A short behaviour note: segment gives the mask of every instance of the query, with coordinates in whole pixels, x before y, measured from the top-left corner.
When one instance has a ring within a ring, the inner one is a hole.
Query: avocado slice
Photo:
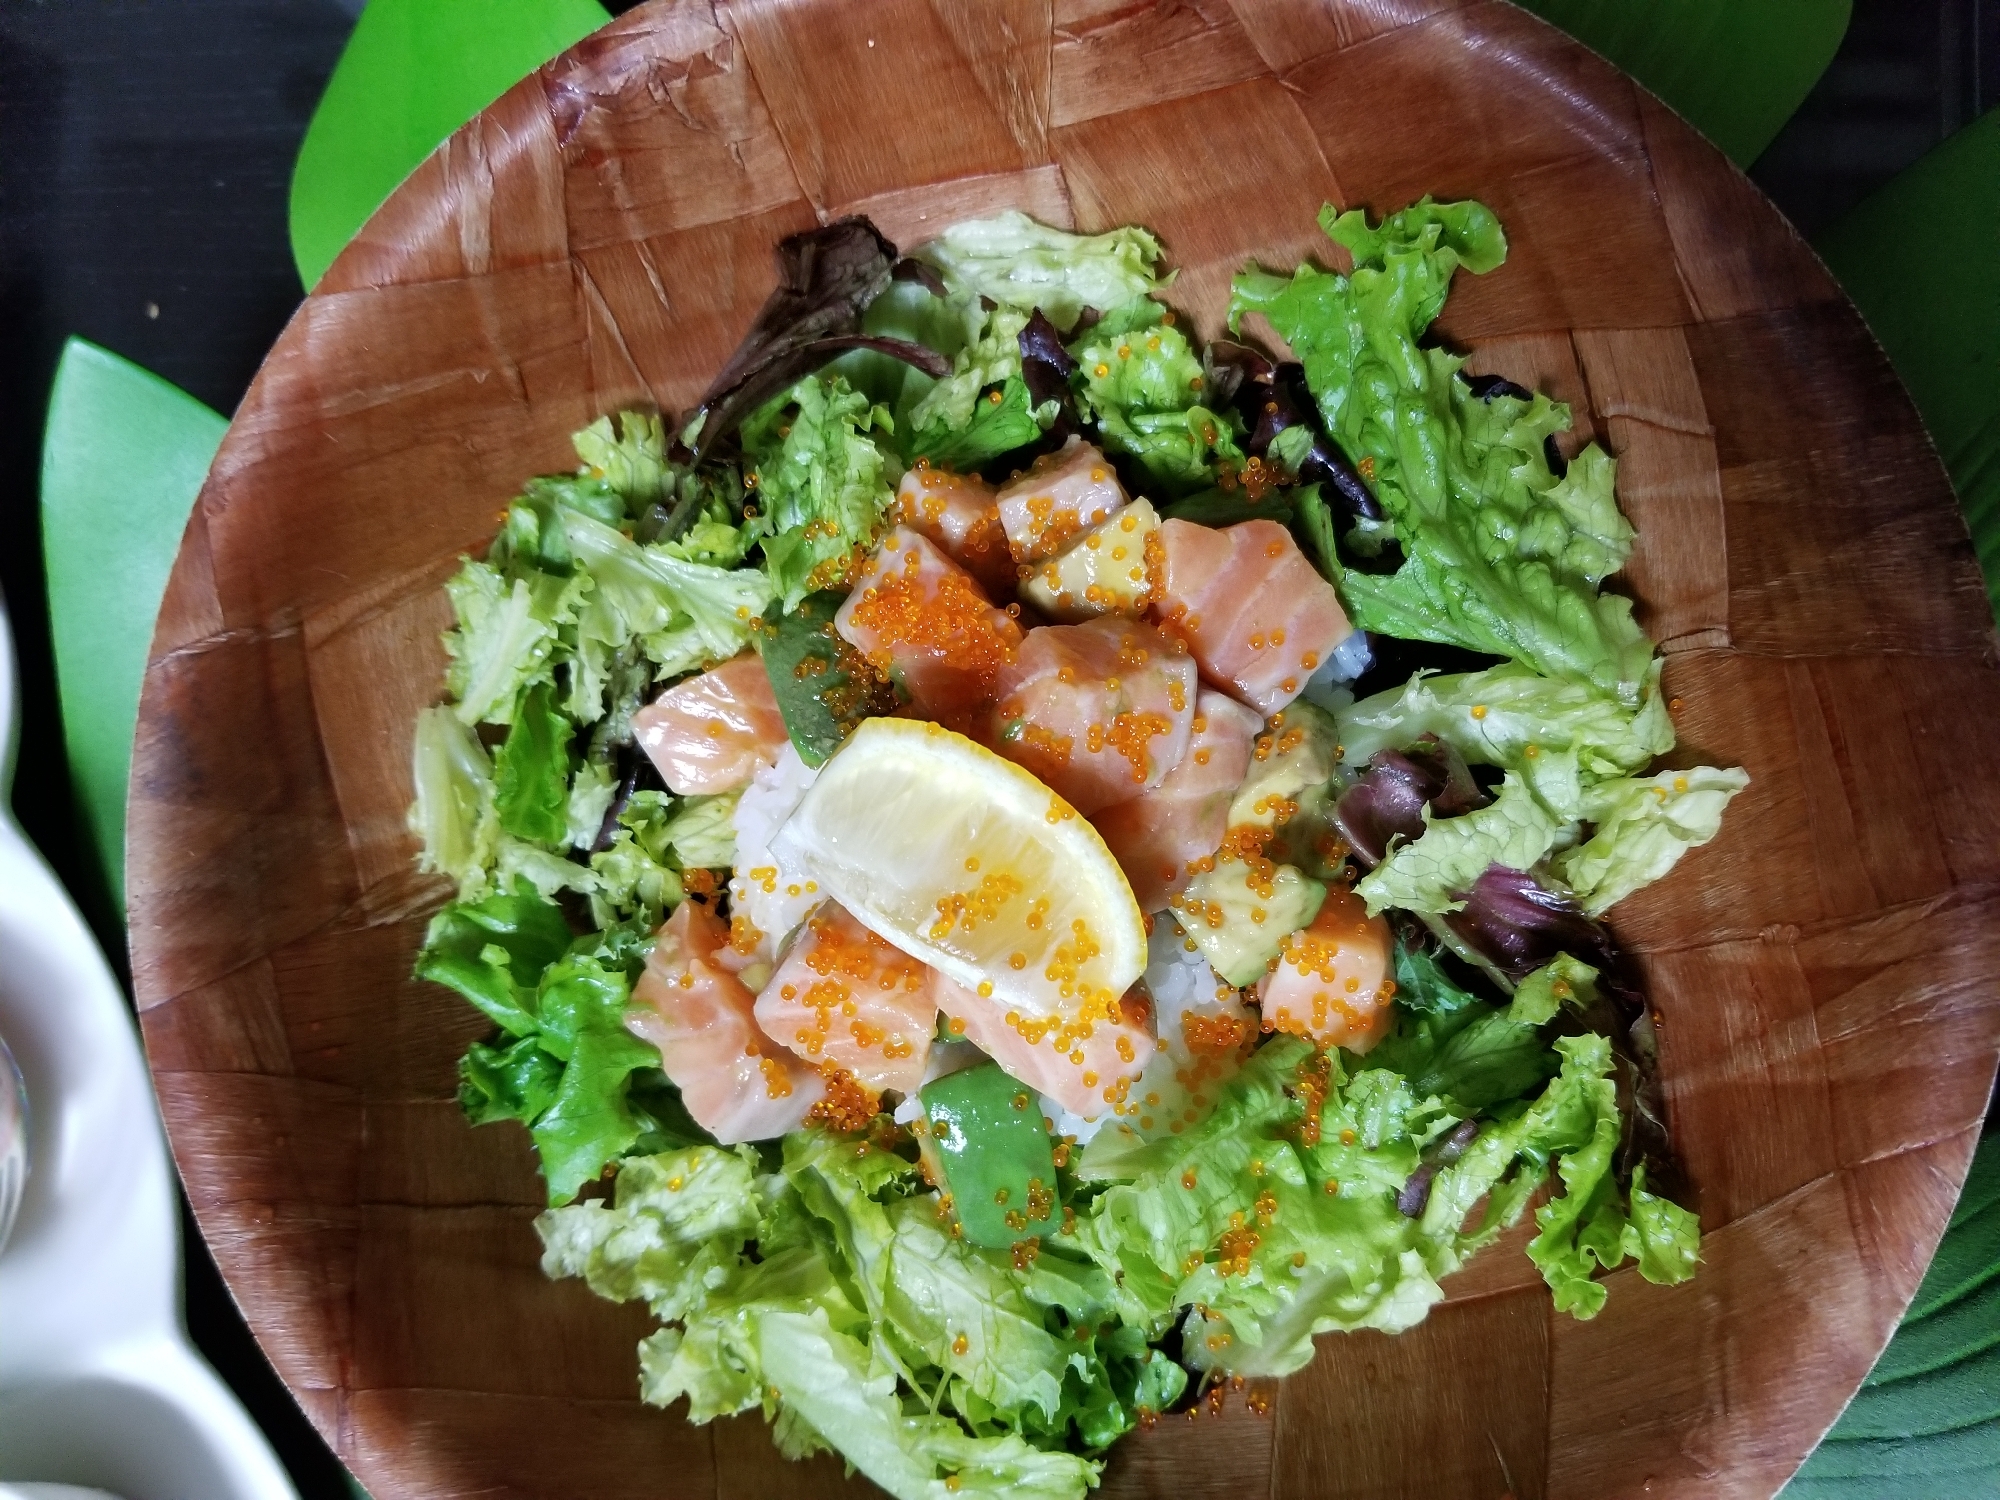
[[[929,1126],[924,1138],[925,1155],[939,1171],[966,1241],[986,1248],[1005,1249],[1028,1237],[1048,1233],[1059,1221],[1056,1172],[1049,1135],[1034,1091],[1004,1072],[997,1064],[988,1063],[946,1075],[925,1086],[918,1094]]]
[[[1174,907],[1178,923],[1223,980],[1240,988],[1254,983],[1265,974],[1288,936],[1312,922],[1325,898],[1326,886],[1290,865],[1278,865],[1270,877],[1269,895],[1250,888],[1251,866],[1242,860],[1231,860],[1196,875]]]

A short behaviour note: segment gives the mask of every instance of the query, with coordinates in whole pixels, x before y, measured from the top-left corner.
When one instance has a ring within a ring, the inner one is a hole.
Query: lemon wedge
[[[937,724],[877,717],[864,722],[827,764],[771,844],[782,865],[808,876],[868,928],[972,990],[1002,1003],[1026,1020],[1056,1016],[1103,1019],[1145,968],[1147,947],[1143,918],[1126,878],[1096,830],[1035,776],[968,739]]]

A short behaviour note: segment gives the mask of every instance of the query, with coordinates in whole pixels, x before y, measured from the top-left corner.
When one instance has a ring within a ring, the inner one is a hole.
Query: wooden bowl
[[[1553,391],[1621,458],[1620,495],[1641,536],[1627,578],[1666,654],[1685,756],[1752,772],[1719,840],[1617,912],[1658,1005],[1673,1128],[1708,1231],[1698,1280],[1664,1291],[1622,1270],[1597,1321],[1555,1316],[1515,1237],[1448,1284],[1450,1299],[1406,1336],[1333,1336],[1263,1419],[1243,1407],[1128,1439],[1106,1475],[1111,1496],[1768,1497],[1838,1413],[1892,1330],[1942,1229],[1979,1130],[2000,1042],[2000,677],[1974,559],[1947,481],[1903,392],[1851,306],[1768,202],[1680,120],[1590,53],[1508,4],[1410,0],[1202,0],[1158,7],[1072,0],[654,0],[513,88],[416,171],[303,304],[240,409],[192,518],[152,646],[131,783],[130,914],[136,991],[166,1120],[200,1223],[266,1351],[326,1437],[376,1496],[801,1496],[843,1489],[837,1465],[783,1466],[754,1418],[700,1429],[637,1402],[634,1347],[648,1320],[537,1270],[539,1185],[521,1132],[468,1127],[454,1103],[454,1060],[485,1023],[454,996],[408,977],[425,919],[447,892],[415,872],[404,822],[412,716],[440,693],[443,580],[526,476],[570,465],[569,432],[626,402],[684,411],[731,349],[773,280],[771,243],[817,219],[862,210],[905,244],[958,217],[1016,206],[1066,226],[1152,225],[1182,269],[1174,300],[1212,330],[1236,267],[1326,254],[1316,209],[1476,194],[1503,217],[1514,255],[1496,275],[1460,278],[1441,327],[1483,367]]]

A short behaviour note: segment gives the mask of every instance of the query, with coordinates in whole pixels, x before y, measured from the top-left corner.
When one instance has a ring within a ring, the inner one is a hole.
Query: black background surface
[[[63,339],[77,333],[156,372],[223,413],[231,412],[301,295],[286,239],[286,201],[293,156],[361,0],[0,0],[0,583],[20,652],[25,725],[13,802],[20,822],[77,894],[118,966],[125,946],[80,835],[61,754],[36,523],[36,480],[47,391]],[[1809,237],[2000,97],[2000,0],[1855,0],[1853,23],[1837,60],[1751,174]],[[347,1496],[342,1472],[264,1361],[189,1222],[186,1313],[196,1341],[271,1435],[306,1500]]]

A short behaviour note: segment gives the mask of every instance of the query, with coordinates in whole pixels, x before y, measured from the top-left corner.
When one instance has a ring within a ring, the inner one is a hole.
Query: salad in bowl
[[[1310,1362],[1316,1334],[1415,1325],[1468,1257],[1532,1215],[1527,1251],[1563,1312],[1596,1315],[1613,1265],[1671,1284],[1695,1274],[1700,1235],[1677,1190],[1655,1065],[1652,1014],[1602,918],[1717,832],[1741,770],[1654,767],[1676,739],[1652,644],[1607,581],[1632,549],[1608,454],[1570,443],[1567,407],[1464,362],[1428,337],[1456,272],[1490,273],[1507,254],[1501,226],[1481,204],[1424,201],[1372,225],[1360,211],[1320,217],[1351,270],[1242,271],[1219,338],[1201,342],[1176,315],[1158,241],[1138,226],[1082,237],[1013,214],[956,225],[906,257],[858,218],[781,242],[778,290],[687,420],[628,410],[576,434],[577,470],[528,481],[489,550],[453,577],[448,699],[418,720],[412,828],[458,895],[432,921],[417,972],[457,990],[494,1024],[460,1064],[467,1116],[526,1125],[547,1183],[544,1269],[649,1308],[661,1325],[638,1348],[641,1392],[699,1422],[758,1407],[788,1455],[829,1449],[896,1496],[1082,1494],[1122,1434]]]

